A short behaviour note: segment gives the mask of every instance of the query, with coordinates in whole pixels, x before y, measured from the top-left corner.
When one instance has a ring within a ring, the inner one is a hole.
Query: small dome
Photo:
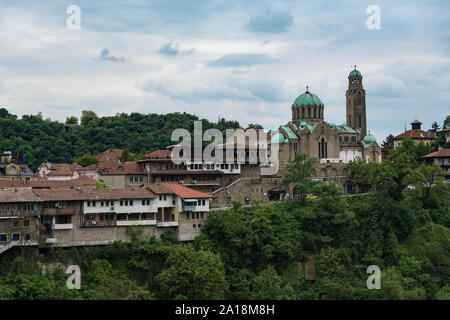
[[[303,121],[301,122],[300,123],[300,128],[302,129],[306,127],[307,127],[307,123]]]
[[[297,97],[293,104],[294,106],[297,105],[299,106],[304,105],[306,106],[309,105],[323,106],[323,104],[319,98],[315,95],[307,91],[306,92]]]
[[[336,124],[332,122],[328,124],[330,125],[329,126],[332,128],[336,127]]]
[[[282,134],[278,132],[278,133],[275,134],[271,139],[271,143],[276,144],[284,143],[285,142],[285,138]]]
[[[352,77],[357,76],[362,77],[361,73],[357,70],[356,69],[352,70],[349,74],[349,77]]]
[[[363,142],[366,144],[370,144],[374,142],[376,143],[376,138],[373,136],[369,134],[370,135],[368,135],[363,138]]]

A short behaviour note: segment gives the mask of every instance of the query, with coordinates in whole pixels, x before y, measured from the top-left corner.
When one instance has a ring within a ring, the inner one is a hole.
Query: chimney
[[[412,127],[413,131],[414,130],[416,129],[421,130],[421,125],[422,123],[416,119],[414,121],[410,123]]]

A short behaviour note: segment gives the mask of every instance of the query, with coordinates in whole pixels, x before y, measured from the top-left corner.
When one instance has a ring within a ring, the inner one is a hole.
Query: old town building
[[[142,236],[153,235],[158,237],[165,232],[173,232],[179,241],[189,241],[198,236],[209,212],[209,203],[212,196],[174,183],[164,183],[160,184],[151,184],[136,188],[123,188],[99,189],[92,187],[77,187],[65,189],[34,189],[30,187],[20,188],[0,189],[0,253],[16,245],[26,245],[44,247],[58,247],[103,245],[118,241],[131,241],[131,235],[128,227],[137,226],[142,229]]]

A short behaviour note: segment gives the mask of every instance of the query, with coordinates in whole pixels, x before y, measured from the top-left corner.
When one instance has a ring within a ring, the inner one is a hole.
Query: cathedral
[[[291,107],[292,115],[292,120],[272,133],[271,138],[271,144],[278,144],[280,169],[293,162],[296,154],[306,154],[310,157],[318,158],[318,168],[317,177],[327,180],[345,181],[342,179],[329,179],[335,177],[345,177],[348,172],[345,164],[360,157],[366,161],[381,162],[381,149],[374,136],[367,133],[366,96],[362,81],[362,75],[355,67],[348,75],[348,88],[346,92],[346,120],[345,124],[338,125],[332,122],[325,121],[325,106],[319,97],[308,90],[296,98]]]

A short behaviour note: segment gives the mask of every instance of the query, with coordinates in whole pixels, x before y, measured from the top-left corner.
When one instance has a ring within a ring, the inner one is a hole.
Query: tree
[[[152,296],[146,288],[142,286],[138,286],[136,282],[127,278],[115,271],[110,263],[106,260],[96,259],[92,261],[87,278],[87,285],[90,299],[99,300],[143,300],[152,299]]]
[[[96,164],[100,162],[97,156],[93,155],[92,155],[89,153],[88,153],[83,156],[74,160],[74,162],[78,164],[83,167],[86,167],[91,165]]]
[[[78,123],[78,118],[74,116],[70,116],[72,117],[67,117],[66,120],[65,124],[70,125],[77,125]]]
[[[81,125],[84,127],[87,127],[90,123],[95,122],[98,120],[98,117],[96,113],[92,111],[88,110],[83,110],[82,113],[81,121]]]
[[[250,123],[247,128],[248,129],[254,129],[256,130],[263,129],[263,126],[259,124],[256,124]]]
[[[390,134],[385,138],[387,139],[382,142],[382,148],[385,149],[393,149],[394,147],[394,136],[391,134]]]
[[[284,295],[284,291],[282,287],[282,282],[281,278],[272,266],[268,266],[267,268],[262,271],[254,278],[253,283],[252,290],[250,294],[250,299],[259,300],[278,300],[283,299]]]
[[[226,291],[228,288],[228,284],[225,279],[225,272],[223,263],[219,256],[209,251],[196,250],[191,246],[174,245],[173,250],[170,252],[166,262],[168,268],[162,271],[156,278],[165,299],[187,299],[191,300],[198,299],[223,299]]]
[[[305,154],[296,154],[295,160],[292,165],[287,165],[284,171],[283,180],[281,184],[283,186],[287,186],[294,185],[294,191],[296,195],[303,205],[306,203],[306,198],[309,193],[311,188],[315,183],[311,181],[311,177],[313,173],[313,167],[317,162],[315,158],[310,158]]]
[[[431,126],[431,131],[435,134],[436,134],[440,131],[440,127],[438,123],[435,121],[434,121]]]
[[[129,149],[127,148],[125,148],[121,155],[119,159],[122,162],[131,161],[132,155]]]

